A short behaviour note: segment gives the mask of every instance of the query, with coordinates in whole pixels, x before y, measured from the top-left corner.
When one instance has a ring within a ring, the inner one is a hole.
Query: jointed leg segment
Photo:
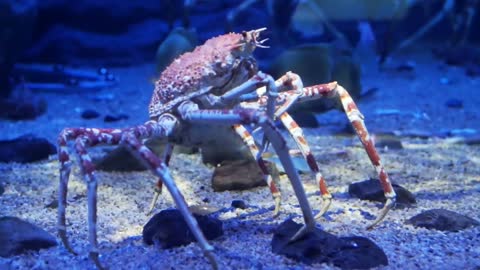
[[[237,124],[233,126],[234,130],[242,139],[249,149],[252,155],[256,161],[260,169],[274,199],[275,203],[274,216],[277,216],[279,213],[281,201],[281,195],[273,180],[272,176],[268,170],[267,166],[261,155],[261,153],[256,144],[252,136],[246,129],[243,125]]]
[[[263,130],[268,140],[272,145],[278,155],[280,160],[291,183],[301,208],[306,225],[292,238],[297,239],[305,233],[312,230],[315,226],[315,222],[311,208],[306,196],[305,191],[289,154],[287,144],[280,132],[275,126],[266,113],[253,109],[216,110],[200,110],[197,105],[191,102],[185,102],[179,106],[179,111],[183,120],[187,121],[223,124],[227,125],[244,124],[252,124],[259,125]]]
[[[335,97],[339,98],[345,112],[356,133],[363,145],[367,154],[379,177],[380,182],[384,191],[385,196],[387,200],[383,208],[377,217],[367,228],[370,229],[381,221],[382,221],[390,209],[395,205],[396,195],[388,176],[381,162],[373,141],[369,134],[365,125],[363,116],[347,91],[340,85],[335,82],[326,84],[322,84],[304,88],[303,90],[303,94],[299,99],[299,101],[311,100],[324,97],[335,98]]]
[[[143,125],[122,130],[118,129],[100,129],[80,128],[66,129],[61,132],[58,141],[59,147],[60,175],[58,228],[60,237],[65,246],[69,251],[74,252],[67,239],[66,228],[66,219],[65,217],[68,179],[70,172],[70,158],[67,149],[67,143],[71,140],[75,140],[75,149],[80,161],[82,174],[83,174],[87,183],[88,201],[88,215],[90,251],[90,256],[99,269],[103,268],[98,258],[98,246],[96,229],[97,211],[96,201],[97,183],[94,172],[94,166],[86,150],[87,145],[90,147],[99,144],[108,144],[112,145],[125,144],[135,154],[146,163],[152,172],[165,184],[172,196],[177,206],[210,262],[214,268],[217,268],[216,261],[212,253],[213,247],[209,245],[202,233],[195,219],[189,211],[186,203],[171,177],[167,167],[159,158],[144,145],[140,141],[141,138],[157,136],[166,136],[172,131],[176,123],[176,119],[173,116],[165,114],[156,121],[149,121]]]
[[[331,203],[332,196],[328,191],[325,179],[320,172],[318,165],[304,136],[302,130],[290,115],[285,111],[280,117],[281,121],[288,131],[296,143],[307,163],[311,171],[315,174],[315,178],[321,194],[323,202],[322,208],[315,218],[321,217],[328,209]]]

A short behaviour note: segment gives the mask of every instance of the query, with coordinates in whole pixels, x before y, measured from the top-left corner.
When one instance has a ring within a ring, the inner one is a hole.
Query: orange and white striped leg
[[[234,131],[241,137],[243,141],[248,147],[252,155],[256,161],[263,175],[264,179],[269,187],[271,193],[275,203],[274,216],[277,216],[279,213],[281,202],[281,194],[274,182],[272,176],[268,170],[267,166],[261,155],[261,153],[254,140],[252,136],[243,125],[238,124],[233,126]]]
[[[347,90],[335,82],[317,85],[303,88],[303,95],[299,98],[299,101],[312,100],[324,97],[334,98],[338,97],[348,118],[352,125],[356,133],[363,145],[367,154],[379,177],[380,182],[384,191],[385,196],[387,200],[384,206],[375,220],[366,229],[370,229],[384,219],[389,210],[394,206],[396,199],[396,194],[389,179],[388,175],[383,166],[372,139],[370,136],[364,123],[364,117],[361,113],[353,100]]]
[[[315,179],[320,191],[321,196],[323,201],[321,210],[314,218],[320,218],[327,211],[331,204],[332,199],[332,195],[328,191],[325,179],[320,172],[319,167],[304,136],[303,131],[301,128],[287,112],[284,112],[280,117],[281,122],[287,129],[289,133],[292,137],[296,143],[307,163],[310,169],[315,175]]]

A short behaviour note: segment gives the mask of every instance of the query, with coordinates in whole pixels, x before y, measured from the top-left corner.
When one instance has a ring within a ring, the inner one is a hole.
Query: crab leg
[[[69,177],[71,169],[71,162],[67,145],[69,141],[74,140],[75,150],[79,158],[81,170],[87,184],[89,237],[90,245],[90,256],[97,266],[97,267],[102,268],[98,258],[98,246],[96,232],[96,197],[97,181],[95,176],[94,165],[86,150],[86,146],[92,146],[100,144],[117,145],[121,143],[123,134],[130,134],[138,138],[143,138],[157,136],[167,136],[172,130],[176,123],[176,119],[171,115],[166,114],[157,121],[149,121],[142,125],[131,128],[123,129],[107,129],[85,128],[67,128],[62,131],[58,138],[58,156],[60,164],[59,198],[58,215],[58,233],[64,245],[71,253],[76,254],[68,241],[66,230],[66,212],[68,185]]]
[[[277,216],[279,213],[281,201],[281,194],[276,186],[264,160],[263,159],[259,150],[252,136],[243,125],[235,124],[233,127],[234,131],[241,137],[243,141],[248,147],[252,155],[255,159],[260,169],[274,199],[275,203],[274,216]]]
[[[218,265],[215,257],[212,252],[214,249],[208,242],[202,232],[196,220],[190,212],[187,204],[183,196],[177,187],[166,165],[152,152],[134,136],[127,134],[125,137],[124,143],[145,162],[151,170],[163,183],[166,186],[175,202],[177,208],[181,213],[187,224],[191,232],[192,232],[209,261],[214,269],[218,269]]]
[[[311,171],[315,174],[315,178],[321,194],[323,202],[322,208],[315,218],[321,217],[328,209],[331,203],[332,196],[328,191],[325,179],[320,172],[318,165],[304,136],[301,128],[287,112],[284,112],[280,117],[281,121],[288,131],[296,143],[307,163]]]
[[[146,215],[150,215],[153,211],[160,195],[162,191],[162,180],[158,179],[155,186],[154,191],[155,193],[150,205],[149,210]],[[174,148],[174,144],[170,143],[166,143],[162,159],[165,165],[168,167],[172,153]]]
[[[288,176],[300,205],[302,211],[305,224],[294,236],[291,240],[297,239],[307,232],[311,231],[315,226],[315,222],[312,211],[302,184],[289,154],[289,150],[286,142],[279,131],[266,113],[253,109],[216,110],[200,110],[195,103],[187,101],[181,104],[178,109],[182,119],[191,122],[199,123],[200,122],[231,125],[240,124],[256,124],[262,127],[265,133],[267,138],[272,144]]]
[[[367,229],[370,229],[381,221],[382,221],[390,209],[394,206],[396,199],[396,194],[389,179],[388,175],[383,166],[372,139],[370,136],[364,123],[364,117],[345,88],[335,82],[325,84],[321,84],[304,88],[303,90],[303,94],[299,99],[299,101],[312,100],[324,97],[330,97],[328,98],[338,97],[340,100],[344,110],[356,133],[362,143],[371,162],[379,176],[379,180],[384,191],[385,196],[387,200],[383,208],[373,223],[367,226]],[[288,95],[288,92],[283,93]]]

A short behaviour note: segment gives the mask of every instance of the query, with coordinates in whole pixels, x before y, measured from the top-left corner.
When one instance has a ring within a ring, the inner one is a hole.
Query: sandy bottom
[[[403,150],[380,149],[380,154],[391,179],[414,193],[418,201],[416,208],[393,210],[375,230],[368,231],[364,229],[368,221],[365,216],[377,214],[382,205],[372,202],[365,202],[349,197],[347,190],[349,183],[374,177],[373,170],[361,146],[355,137],[335,136],[329,131],[344,127],[348,122],[341,112],[333,111],[319,116],[324,129],[304,131],[335,198],[329,213],[318,222],[326,231],[342,236],[356,235],[370,238],[384,250],[389,260],[389,265],[378,269],[480,269],[480,226],[455,233],[419,229],[403,224],[405,220],[425,210],[437,208],[449,209],[480,220],[480,147],[452,143],[448,140],[432,137],[428,139],[402,138]],[[360,102],[359,106],[366,118],[366,123],[372,133],[395,130],[403,131],[418,130],[433,134],[450,130],[480,127],[480,114],[477,107],[480,102],[480,96],[473,91],[480,88],[480,80],[466,77],[462,69],[447,67],[423,54],[407,54],[402,56],[401,61],[416,60],[415,72],[406,73],[388,71],[379,73],[371,69],[365,69],[364,87],[379,87],[376,96]],[[207,197],[210,205],[222,208],[229,207],[232,199],[241,199],[251,206],[245,210],[232,210],[219,215],[224,221],[224,236],[211,242],[214,246],[222,269],[336,269],[326,264],[308,266],[272,253],[270,244],[274,228],[290,216],[301,222],[301,214],[298,203],[286,178],[280,180],[282,191],[282,215],[272,219],[273,202],[267,188],[258,188],[246,191],[213,193],[210,183],[213,168],[204,166],[198,155],[177,154],[172,157],[171,171],[189,204],[202,204]],[[145,215],[152,195],[152,189],[155,179],[148,172],[116,173],[97,172],[99,184],[98,197],[98,224],[101,260],[111,269],[208,269],[209,265],[196,244],[168,250],[162,250],[143,244],[141,236],[142,228],[149,218]],[[13,122],[2,122],[0,136],[2,140],[31,132],[55,142],[56,135],[66,126],[121,127],[142,123],[147,118],[146,109],[151,93],[152,65],[114,70],[122,80],[118,89],[104,91],[98,94],[42,94],[49,102],[48,112],[35,121]],[[0,164],[0,180],[7,190],[0,197],[0,215],[16,216],[33,223],[56,235],[56,210],[46,206],[57,198],[58,164],[53,155],[50,160],[29,164]],[[75,165],[69,187],[69,205],[67,211],[69,235],[78,256],[70,255],[62,245],[37,252],[31,252],[10,258],[0,258],[0,269],[94,269],[87,257],[88,249],[85,186]],[[82,109],[95,109],[102,114],[127,113],[131,118],[122,122],[104,123],[101,119],[85,120],[79,116]],[[312,175],[301,175],[313,209],[319,210],[321,202]],[[174,206],[171,196],[165,191],[157,206],[158,211]],[[464,109],[449,109],[444,104],[450,98],[458,98],[464,101]],[[378,114],[379,109],[399,109],[403,113],[395,115]],[[95,96],[113,94],[115,100],[96,100]],[[450,79],[451,84],[441,84],[441,77]]]

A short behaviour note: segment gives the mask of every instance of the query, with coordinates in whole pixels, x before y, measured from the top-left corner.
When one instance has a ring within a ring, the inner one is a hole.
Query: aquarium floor
[[[391,211],[385,220],[373,230],[366,230],[365,212],[376,215],[381,205],[348,197],[348,184],[374,176],[367,158],[356,138],[331,135],[333,131],[344,127],[347,123],[344,115],[336,110],[319,116],[323,130],[306,129],[305,133],[335,199],[329,213],[318,222],[327,231],[341,236],[356,235],[370,238],[384,250],[389,260],[389,265],[378,269],[480,269],[480,227],[467,229],[457,233],[420,229],[404,224],[405,220],[425,210],[437,208],[449,209],[480,220],[480,149],[478,145],[453,144],[448,140],[431,137],[427,139],[401,138],[404,148],[400,150],[381,149],[380,154],[391,179],[414,193],[418,202],[416,207]],[[415,60],[414,72],[401,72],[393,70],[379,72],[365,64],[363,84],[365,88],[379,87],[377,94],[358,103],[366,119],[367,126],[373,133],[392,130],[405,132],[416,131],[434,134],[454,129],[480,128],[479,96],[480,79],[466,77],[462,68],[447,67],[427,54],[415,52],[405,52],[396,59],[398,63]],[[199,155],[176,154],[171,160],[171,172],[189,204],[202,204],[207,197],[210,205],[222,208],[229,207],[232,200],[240,198],[252,207],[242,210],[231,210],[219,216],[224,221],[225,235],[213,242],[222,269],[336,269],[330,265],[304,265],[271,252],[272,229],[290,216],[301,222],[301,211],[286,177],[280,179],[283,206],[281,216],[273,219],[271,209],[273,202],[267,187],[238,192],[213,192],[210,183],[213,168],[202,165]],[[110,269],[208,269],[209,265],[196,244],[168,250],[160,250],[142,243],[142,228],[149,218],[145,215],[151,198],[154,179],[148,172],[116,173],[98,172],[99,185],[98,194],[98,225],[101,259]],[[144,66],[112,70],[120,77],[120,87],[94,94],[42,94],[48,101],[48,112],[35,121],[1,122],[0,139],[7,139],[32,132],[53,142],[61,129],[68,126],[121,127],[141,123],[147,119],[147,106],[151,94],[154,66]],[[57,199],[58,163],[53,155],[50,160],[28,164],[0,164],[0,180],[7,190],[0,197],[0,216],[16,216],[35,224],[56,235],[56,209],[46,206]],[[0,258],[0,269],[94,269],[88,258],[88,246],[85,187],[75,165],[70,183],[67,215],[69,235],[78,256],[70,255],[62,245],[9,258]],[[85,120],[80,117],[82,109],[95,109],[103,115],[125,113],[131,117],[123,122],[103,123],[102,119]],[[301,176],[313,208],[318,210],[321,203],[312,177],[308,175]],[[169,193],[164,192],[157,206],[158,210],[174,206]],[[464,109],[450,109],[444,105],[449,98],[460,98],[464,104]],[[385,115],[375,110],[399,109],[401,114]],[[441,78],[449,79],[449,84],[442,83]],[[108,101],[110,93],[115,97]],[[108,99],[97,100],[102,96]]]

